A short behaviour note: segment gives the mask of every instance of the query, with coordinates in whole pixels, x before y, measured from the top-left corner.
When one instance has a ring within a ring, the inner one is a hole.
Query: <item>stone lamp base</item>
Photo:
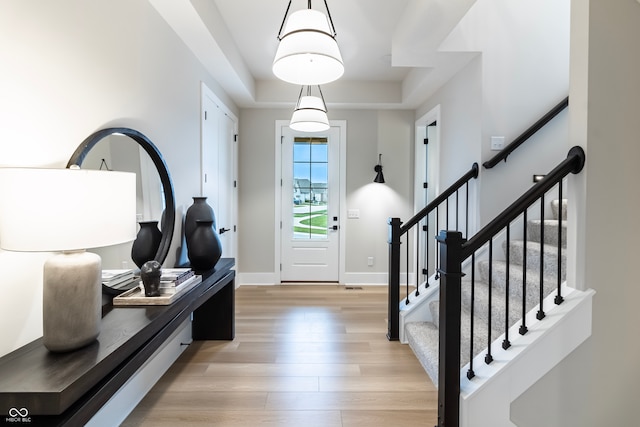
[[[52,352],[67,352],[86,346],[95,340],[100,333],[101,319],[101,260],[98,255],[84,251],[64,252],[53,256],[46,261],[44,266],[43,289],[43,345]]]

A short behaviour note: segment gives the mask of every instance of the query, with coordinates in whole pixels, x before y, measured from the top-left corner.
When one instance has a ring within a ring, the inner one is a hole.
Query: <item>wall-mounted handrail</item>
[[[495,166],[502,160],[506,161],[507,157],[521,145],[549,122],[569,105],[569,97],[566,97],[541,118],[515,139],[489,160],[483,163],[483,166],[487,169],[493,168]]]

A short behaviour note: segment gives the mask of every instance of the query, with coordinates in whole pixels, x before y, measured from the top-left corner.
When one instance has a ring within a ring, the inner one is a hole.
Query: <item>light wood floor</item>
[[[383,286],[371,286],[350,290],[338,285],[278,285],[274,286],[242,286],[236,290],[236,338],[232,341],[194,341],[125,421],[122,426],[226,426],[321,427],[434,426],[437,422],[437,391],[408,346],[386,340],[386,325],[387,289]]]

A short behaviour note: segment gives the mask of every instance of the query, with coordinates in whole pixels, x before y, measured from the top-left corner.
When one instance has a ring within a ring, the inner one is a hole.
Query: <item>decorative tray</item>
[[[202,276],[196,275],[179,285],[175,292],[162,294],[156,297],[149,297],[145,296],[144,291],[141,286],[137,286],[113,298],[113,306],[128,306],[151,305],[169,305],[181,297],[185,293],[197,285],[202,282]]]

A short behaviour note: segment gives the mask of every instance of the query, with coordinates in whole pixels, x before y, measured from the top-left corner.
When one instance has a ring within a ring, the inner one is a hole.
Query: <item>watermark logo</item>
[[[31,417],[29,417],[29,412],[27,408],[17,408],[13,407],[9,409],[8,414],[9,416],[4,419],[8,423],[31,423]]]

